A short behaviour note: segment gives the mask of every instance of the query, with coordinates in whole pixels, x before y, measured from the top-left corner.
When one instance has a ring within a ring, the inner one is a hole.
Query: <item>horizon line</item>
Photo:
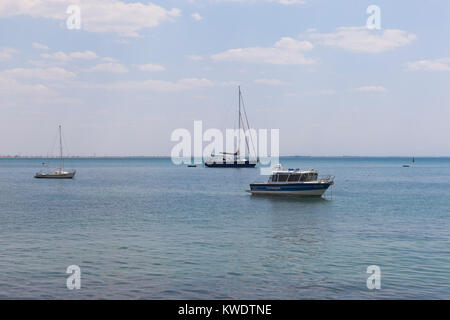
[[[414,156],[408,155],[280,155],[279,158],[450,158],[450,155],[439,155],[441,156],[423,155]],[[167,155],[103,155],[99,156],[95,155],[76,155],[72,156],[65,156],[64,159],[80,159],[84,158],[88,159],[117,158],[158,158],[160,159],[165,158],[169,159],[173,157]],[[0,155],[0,159],[59,159],[59,156],[30,155]],[[189,157],[177,157],[177,159],[184,159]],[[199,157],[191,157],[192,160]],[[266,158],[271,158],[269,157],[263,157]]]

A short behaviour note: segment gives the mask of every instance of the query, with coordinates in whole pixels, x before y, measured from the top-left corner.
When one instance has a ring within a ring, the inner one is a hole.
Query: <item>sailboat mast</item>
[[[238,135],[238,147],[237,151],[239,152],[240,146],[241,130],[240,132],[241,124],[241,94],[240,85],[238,86],[239,94],[239,115],[238,124],[239,128]]]
[[[59,125],[59,129],[60,143],[60,170],[63,171],[63,155],[62,142],[62,138],[61,125]]]

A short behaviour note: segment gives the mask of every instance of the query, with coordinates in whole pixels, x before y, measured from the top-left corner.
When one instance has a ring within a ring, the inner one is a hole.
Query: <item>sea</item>
[[[410,158],[352,157],[281,157],[280,162],[286,168],[316,169],[321,174],[335,175],[335,184],[322,198],[303,198],[268,196],[253,196],[246,192],[251,182],[268,180],[258,168],[226,169],[176,165],[168,158],[70,158],[65,161],[66,168],[76,168],[77,174],[74,180],[46,180],[32,178],[44,161],[58,165],[57,160],[39,159],[0,159],[0,299],[450,299],[450,158],[416,158],[413,164]],[[79,267],[75,275],[71,266]],[[73,286],[79,279],[79,289]]]

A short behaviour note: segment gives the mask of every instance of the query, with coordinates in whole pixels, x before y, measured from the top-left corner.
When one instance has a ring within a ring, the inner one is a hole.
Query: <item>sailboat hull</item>
[[[35,173],[37,174],[33,177],[40,179],[73,179],[76,173],[76,170],[75,170],[71,172],[57,173]]]
[[[218,168],[254,168],[256,165],[256,163],[252,162],[248,161],[243,161],[223,162],[205,162],[205,166],[207,167]]]

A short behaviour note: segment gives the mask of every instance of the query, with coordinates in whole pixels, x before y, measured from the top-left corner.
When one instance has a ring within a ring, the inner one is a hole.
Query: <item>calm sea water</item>
[[[68,159],[65,164],[78,170],[75,180],[40,180],[32,178],[43,160],[37,159],[0,159],[0,298],[77,299],[107,298],[144,299],[333,299],[450,298],[450,159],[418,158],[412,168],[401,167],[411,159],[389,158],[285,158],[280,161],[285,167],[318,169],[322,174],[329,173],[336,175],[335,186],[323,199],[305,199],[250,196],[245,190],[251,181],[264,179],[257,169],[217,169],[197,167],[174,166],[169,159]],[[66,267],[74,264],[81,267],[81,290],[68,290],[66,286]],[[378,265],[381,269],[381,290],[369,290],[366,285],[368,265]]]

